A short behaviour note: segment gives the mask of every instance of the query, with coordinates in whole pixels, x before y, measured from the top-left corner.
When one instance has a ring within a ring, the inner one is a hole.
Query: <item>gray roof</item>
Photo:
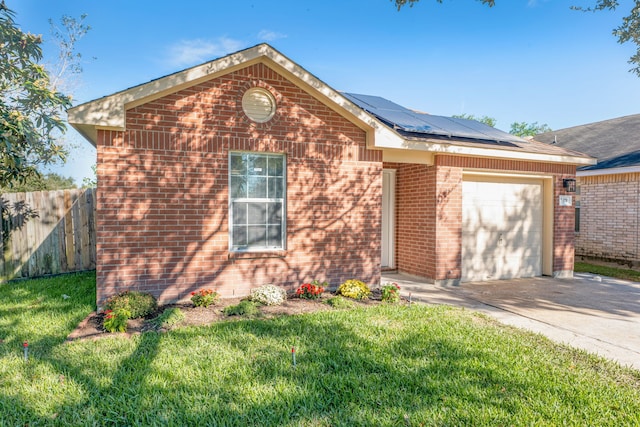
[[[640,114],[637,114],[588,124],[544,133],[534,136],[536,140],[561,147],[585,153],[598,159],[597,165],[580,168],[582,170],[592,170],[636,166],[640,166]]]

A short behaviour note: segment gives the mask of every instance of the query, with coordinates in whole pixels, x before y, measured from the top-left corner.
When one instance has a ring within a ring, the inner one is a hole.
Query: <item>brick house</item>
[[[597,165],[580,167],[577,171],[578,190],[576,208],[576,255],[582,258],[616,262],[638,267],[640,260],[640,114],[622,117],[545,133],[536,136],[535,140],[586,153],[598,159]]]
[[[348,278],[358,278],[372,285],[379,283],[382,269],[393,269],[442,283],[542,275],[567,276],[572,275],[574,246],[572,206],[559,206],[563,178],[575,178],[576,166],[594,163],[588,156],[557,147],[527,141],[472,121],[420,114],[378,97],[339,93],[268,45],[263,44],[69,109],[69,122],[97,147],[98,196],[97,201],[97,289],[99,307],[109,295],[131,288],[152,293],[163,303],[186,299],[191,291],[210,286],[225,296],[244,295],[253,287],[272,282],[290,290],[311,279],[328,280],[333,287]]]

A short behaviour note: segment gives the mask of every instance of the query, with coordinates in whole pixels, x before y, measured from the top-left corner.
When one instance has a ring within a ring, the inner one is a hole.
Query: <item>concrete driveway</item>
[[[456,305],[487,313],[503,323],[540,333],[556,341],[613,359],[623,365],[640,370],[640,283],[632,282],[587,274],[577,273],[573,279],[556,279],[545,277],[488,282],[472,282],[450,287],[436,286],[402,274],[384,274],[381,282],[397,282],[401,287],[401,293],[405,298],[411,296],[413,300],[427,303]]]

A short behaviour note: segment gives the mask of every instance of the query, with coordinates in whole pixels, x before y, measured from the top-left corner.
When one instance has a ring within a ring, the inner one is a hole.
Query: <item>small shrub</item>
[[[366,299],[371,293],[369,287],[363,282],[359,280],[351,279],[346,281],[340,285],[337,291],[338,294],[349,298],[356,299]]]
[[[184,313],[181,309],[176,307],[171,308],[167,309],[161,314],[150,322],[157,327],[167,328],[168,329],[182,322],[186,317]]]
[[[104,313],[103,326],[106,331],[111,333],[116,332],[126,332],[127,326],[127,322],[131,317],[131,313],[126,309],[122,308],[118,308],[114,310],[106,310]]]
[[[355,306],[354,305],[353,301],[347,299],[340,296],[336,296],[327,300],[326,303],[332,307],[338,309],[345,309],[352,308]]]
[[[400,288],[396,283],[386,283],[381,287],[382,299],[383,302],[394,303],[398,303],[400,300],[400,296],[399,292]]]
[[[259,310],[255,302],[248,300],[242,300],[239,304],[226,307],[223,311],[224,314],[228,316],[238,315],[242,315],[253,316],[258,314]]]
[[[191,300],[196,307],[208,307],[209,305],[216,304],[220,296],[214,291],[210,289],[202,289],[198,291],[191,293]]]
[[[258,303],[265,305],[279,305],[283,303],[286,299],[286,291],[279,287],[272,285],[264,285],[251,290],[251,300]]]
[[[153,312],[157,309],[157,301],[151,294],[135,291],[125,291],[108,299],[105,305],[106,309],[114,311],[118,309],[124,309],[130,312],[130,318],[136,318],[143,317]]]
[[[329,285],[327,282],[320,283],[318,280],[315,280],[310,283],[302,284],[296,291],[296,296],[303,299],[316,299],[320,298],[325,289],[324,287]]]

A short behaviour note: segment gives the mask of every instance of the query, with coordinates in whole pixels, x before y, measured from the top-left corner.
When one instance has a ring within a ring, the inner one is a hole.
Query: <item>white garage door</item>
[[[462,281],[478,281],[538,276],[542,274],[543,196],[542,180],[531,180],[516,178],[501,179],[497,182],[481,177],[466,177],[463,182],[462,243]]]

